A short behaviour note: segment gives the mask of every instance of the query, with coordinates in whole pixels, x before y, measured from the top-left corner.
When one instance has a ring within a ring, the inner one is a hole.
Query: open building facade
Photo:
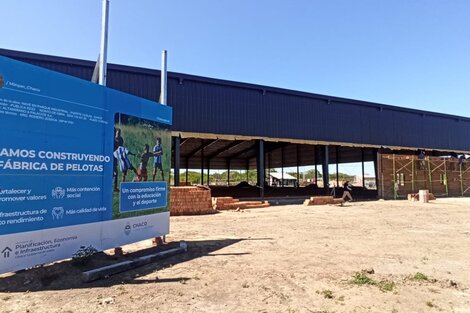
[[[227,185],[211,186],[212,196],[231,196],[247,198],[305,197],[330,193],[330,185],[341,185],[339,178],[330,183],[329,166],[335,164],[337,174],[339,165],[351,163],[362,163],[361,185],[355,186],[354,193],[357,197],[396,199],[402,198],[421,189],[428,189],[437,196],[470,196],[470,160],[464,159],[470,152],[470,119],[468,118],[342,98],[170,72],[168,76],[168,103],[173,109],[173,124],[172,128],[174,184],[179,185],[188,181],[189,169],[198,169],[201,184],[210,184],[208,178],[211,170],[227,170]],[[160,92],[160,71],[120,65],[108,64],[107,86],[125,92],[158,102]],[[0,49],[1,55],[87,80],[91,79],[96,62]],[[273,186],[269,183],[271,169],[281,169],[280,183],[285,168],[297,168],[297,180],[301,166],[312,166],[316,176],[310,185]],[[256,170],[256,182],[234,186],[229,183],[234,170]],[[374,165],[375,189],[367,186],[364,168],[365,161]]]

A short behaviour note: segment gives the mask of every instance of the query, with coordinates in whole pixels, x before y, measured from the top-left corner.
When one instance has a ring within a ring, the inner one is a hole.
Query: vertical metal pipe
[[[444,157],[444,182],[446,190],[446,195],[449,196],[448,180],[447,169],[446,159]]]
[[[204,185],[204,140],[201,140],[201,171],[201,185]]]
[[[326,145],[322,147],[322,168],[324,191],[327,196],[329,193],[329,147]]]
[[[264,196],[264,192],[265,170],[265,160],[264,145],[264,141],[262,140],[258,140],[257,153],[256,159],[257,165],[257,178],[258,180],[257,184],[259,188],[259,195],[262,199]]]
[[[414,193],[415,187],[415,169],[414,165],[415,161],[414,159],[414,155],[411,156],[412,160],[412,183],[411,181],[412,185],[412,193]]]
[[[102,12],[101,35],[100,51],[99,66],[99,78],[98,83],[101,85],[106,86],[107,72],[107,55],[108,33],[109,9],[109,0],[102,0]]]
[[[267,158],[264,147],[264,140],[263,143],[263,151],[262,155],[263,163],[263,182],[262,186],[263,190],[263,199],[264,197],[264,193],[265,183],[267,180],[267,174],[266,176],[267,171],[266,170]]]
[[[282,147],[281,150],[281,187],[284,187],[284,147]]]
[[[336,161],[336,187],[339,187],[339,147],[337,146],[335,147]]]
[[[246,180],[249,184],[249,159],[247,159],[246,162]]]
[[[394,194],[394,198],[396,201],[397,197],[397,188],[396,171],[395,154],[393,154],[393,180],[394,184],[393,188]]]
[[[381,167],[381,156],[378,149],[375,148],[371,151],[373,151],[374,159],[373,158],[374,166],[374,170],[376,187],[378,197],[380,194],[382,198],[384,197],[383,190],[383,186],[381,186],[381,183],[383,183],[383,175],[381,175],[382,172]],[[379,180],[379,176],[380,174],[380,179]]]
[[[361,148],[361,154],[362,170],[362,187],[365,188],[365,174],[364,159],[365,161],[364,152],[364,148]]]
[[[318,155],[317,151],[317,147],[315,144],[314,149],[314,172],[315,178],[314,176],[315,182],[315,183],[318,187],[318,178],[317,163],[317,159]]]
[[[209,186],[210,182],[210,159],[208,159],[207,162],[207,186]]]
[[[299,185],[299,179],[300,181],[299,172],[299,144],[297,144],[296,147],[296,154],[297,176],[297,185]]]
[[[271,175],[270,175],[272,171],[271,172],[272,164],[272,154],[271,151],[268,155],[268,179],[270,187],[271,185]]]
[[[174,138],[174,186],[179,186],[180,184],[180,148],[181,138],[182,137],[178,136]]]
[[[164,50],[162,51],[161,62],[161,88],[160,103],[164,105],[167,105],[167,52],[168,51]]]
[[[186,184],[188,183],[188,179],[189,163],[189,159],[190,158],[186,157],[186,169],[185,178]]]
[[[227,186],[230,186],[230,173],[231,161],[228,157],[227,162]]]
[[[463,164],[459,162],[460,179],[461,191],[461,196],[464,196],[464,188],[463,175],[462,168]]]

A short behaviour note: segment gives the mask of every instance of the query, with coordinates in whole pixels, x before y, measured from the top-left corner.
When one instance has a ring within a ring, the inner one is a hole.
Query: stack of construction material
[[[172,216],[179,215],[189,215],[212,214],[217,212],[212,208],[211,197],[211,192],[209,188],[200,187],[196,186],[183,186],[185,187],[178,186],[180,187],[171,187],[170,196],[170,213]]]
[[[344,202],[344,200],[340,198],[335,199],[333,196],[318,196],[314,197],[310,197],[310,198],[305,200],[304,203],[305,206],[318,205],[336,204],[340,204]]]
[[[422,199],[424,200],[420,201],[420,194],[418,193],[409,193],[407,197],[409,201],[418,201],[426,203],[427,202],[430,200],[436,200],[436,199],[433,193],[429,193],[429,191],[426,196],[426,199]]]
[[[271,205],[266,201],[239,201],[239,199],[235,199],[231,197],[213,197],[212,202],[213,208],[217,210],[233,210],[242,209],[261,208],[268,207]]]

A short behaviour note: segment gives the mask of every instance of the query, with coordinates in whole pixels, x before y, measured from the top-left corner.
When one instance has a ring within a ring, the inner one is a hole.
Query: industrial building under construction
[[[356,197],[396,199],[404,197],[421,189],[428,189],[437,196],[468,196],[470,192],[470,167],[466,158],[470,151],[470,118],[403,108],[387,105],[257,85],[169,72],[168,77],[168,105],[173,107],[173,154],[174,185],[180,185],[188,181],[188,169],[198,169],[201,184],[210,184],[208,173],[212,170],[228,170],[226,185],[211,186],[212,196],[234,196],[240,198],[299,198],[329,193],[331,185],[341,186],[340,179],[337,174],[334,182],[330,182],[329,165],[335,164],[337,169],[340,164],[362,162],[361,185],[353,187]],[[160,71],[156,70],[108,64],[107,86],[157,102],[160,91]],[[89,61],[0,49],[1,55],[88,80],[92,78],[95,62]],[[297,180],[301,166],[314,166],[316,177],[310,185],[304,186],[294,183],[285,184],[283,167],[297,167]],[[231,170],[257,170],[256,183],[231,185]],[[367,187],[364,169],[365,161],[374,165],[374,188]],[[269,176],[272,168],[280,168],[282,172],[273,178]],[[277,181],[274,186],[270,181]]]

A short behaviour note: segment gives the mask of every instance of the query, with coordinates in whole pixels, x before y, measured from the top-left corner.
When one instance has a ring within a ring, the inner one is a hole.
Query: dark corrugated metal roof
[[[168,101],[173,108],[174,116],[173,130],[185,132],[270,137],[384,146],[393,146],[442,150],[470,151],[470,119],[462,117],[341,98],[257,85],[169,72],[168,77],[169,88]],[[155,70],[119,65],[109,64],[107,82],[109,87],[152,100],[157,100],[160,93],[159,71]],[[0,54],[9,57],[88,80],[91,78],[95,62],[0,49]]]

